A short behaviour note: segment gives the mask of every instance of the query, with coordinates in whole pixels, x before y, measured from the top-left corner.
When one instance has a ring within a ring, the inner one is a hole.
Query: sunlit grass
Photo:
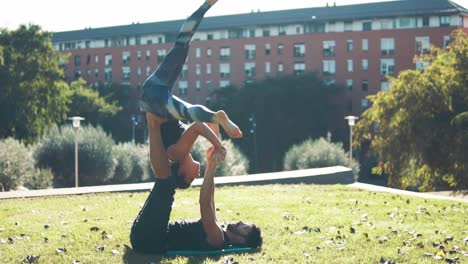
[[[220,187],[216,189],[216,203],[218,220],[227,222],[241,220],[255,223],[263,229],[264,245],[258,253],[232,255],[235,262],[242,263],[378,263],[380,259],[402,263],[444,263],[434,258],[459,258],[460,263],[468,263],[468,204],[448,201],[426,200],[414,197],[364,191],[342,186],[292,185],[266,185],[268,186]],[[124,245],[129,245],[129,235],[131,224],[149,193],[123,193],[9,200],[0,200],[0,263],[19,263],[28,255],[40,255],[39,263],[72,263],[76,260],[85,263],[224,263],[225,256],[208,257],[185,257],[171,258],[155,256],[142,256],[134,253]],[[171,220],[199,218],[198,197],[199,188],[177,192]],[[57,252],[58,248],[64,248],[67,252]]]

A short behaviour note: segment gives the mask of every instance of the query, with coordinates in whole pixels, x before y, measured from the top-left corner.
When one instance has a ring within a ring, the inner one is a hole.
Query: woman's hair
[[[183,174],[178,175],[178,171],[180,167],[180,166],[179,162],[172,162],[171,165],[171,172],[174,177],[175,175],[176,181],[176,188],[182,189],[186,189],[190,187],[191,183],[187,183],[185,180],[185,175]]]
[[[259,248],[262,246],[263,240],[261,233],[261,229],[255,225],[252,225],[252,229],[247,236],[246,239],[245,245],[252,248]]]

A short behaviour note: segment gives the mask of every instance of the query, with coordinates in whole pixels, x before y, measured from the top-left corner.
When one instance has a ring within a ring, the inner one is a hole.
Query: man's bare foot
[[[219,0],[206,0],[206,4],[207,3],[211,6],[212,6]]]
[[[221,125],[224,129],[230,138],[240,138],[243,136],[241,131],[237,125],[232,122],[224,111],[219,111],[215,113],[215,122]]]

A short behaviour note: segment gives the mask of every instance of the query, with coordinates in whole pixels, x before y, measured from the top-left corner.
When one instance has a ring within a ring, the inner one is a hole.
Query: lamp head
[[[79,128],[80,126],[80,121],[85,120],[85,118],[77,116],[75,116],[67,119],[72,120],[72,124],[74,128]]]
[[[353,126],[355,125],[355,121],[359,119],[358,117],[354,116],[348,116],[344,118],[347,120],[348,120],[348,124],[349,126]]]

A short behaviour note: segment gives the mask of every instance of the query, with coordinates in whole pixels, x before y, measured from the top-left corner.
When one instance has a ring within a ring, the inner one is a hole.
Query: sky
[[[155,0],[151,1],[135,0],[128,1],[92,0],[69,1],[57,0],[4,0],[1,5],[0,18],[0,28],[6,28],[10,30],[16,30],[20,24],[33,24],[40,25],[43,30],[54,32],[80,30],[89,27],[93,28],[141,23],[183,19],[190,15],[204,0]],[[323,7],[327,4],[346,5],[373,2],[381,2],[389,0],[282,0],[219,0],[217,4],[207,13],[206,17],[234,14],[248,13],[252,11],[268,11],[315,7]],[[464,7],[468,9],[468,0],[451,0]]]

